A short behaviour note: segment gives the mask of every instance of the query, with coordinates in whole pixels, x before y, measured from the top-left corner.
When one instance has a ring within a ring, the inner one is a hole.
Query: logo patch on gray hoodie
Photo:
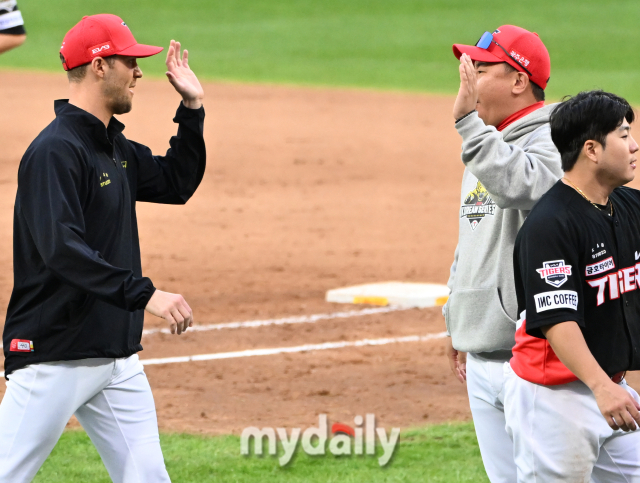
[[[475,189],[468,194],[460,210],[460,218],[466,217],[470,224],[471,229],[475,230],[478,225],[486,215],[495,215],[496,206],[490,195],[480,181],[478,181]]]

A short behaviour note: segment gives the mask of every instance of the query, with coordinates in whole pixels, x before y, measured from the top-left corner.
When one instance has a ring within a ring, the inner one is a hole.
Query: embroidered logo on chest
[[[99,178],[100,188],[104,187],[110,184],[112,182],[110,181],[108,173],[103,172]]]
[[[604,243],[597,243],[595,248],[592,248],[592,252],[591,256],[593,259],[597,258],[606,254],[607,252],[604,247]]]

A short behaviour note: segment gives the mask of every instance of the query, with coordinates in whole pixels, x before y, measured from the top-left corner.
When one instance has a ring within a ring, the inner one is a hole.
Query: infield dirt
[[[457,239],[459,188],[463,167],[459,159],[460,139],[452,125],[452,98],[400,93],[207,83],[205,131],[209,163],[202,185],[186,206],[138,204],[143,270],[159,289],[183,294],[193,309],[196,325],[332,312],[358,308],[324,302],[325,290],[347,285],[391,280],[446,283]],[[317,424],[317,414],[326,413],[331,422],[353,423],[354,416],[375,413],[381,426],[409,427],[470,417],[465,387],[451,375],[444,354],[444,339],[430,341],[147,367],[162,430],[210,433],[239,433],[245,426],[306,427]],[[187,333],[181,336],[158,334],[144,337],[141,359],[359,339],[436,333],[445,330],[439,307],[293,325]],[[3,71],[0,76],[3,92],[0,126],[0,305],[5,311],[12,285],[12,219],[18,163],[29,143],[53,118],[53,99],[66,97],[66,77],[61,73],[56,75]],[[137,85],[133,112],[119,118],[127,125],[125,136],[150,146],[156,155],[164,152],[176,128],[171,121],[180,100],[167,81],[143,79]],[[145,328],[164,327],[162,321],[147,316]],[[631,384],[640,379],[632,373]]]

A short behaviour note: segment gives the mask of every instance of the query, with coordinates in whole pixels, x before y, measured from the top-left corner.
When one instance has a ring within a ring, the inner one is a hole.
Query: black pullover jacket
[[[41,132],[24,154],[18,172],[18,187],[14,211],[14,236],[13,240],[14,286],[7,312],[3,336],[5,363],[5,377],[15,370],[33,363],[91,358],[123,358],[140,351],[145,306],[155,290],[151,280],[142,275],[135,205],[137,201],[173,204],[184,204],[193,194],[203,178],[206,160],[203,132],[204,109],[188,109],[181,104],[173,121],[179,124],[177,136],[171,138],[170,147],[165,156],[154,156],[147,147],[126,139],[122,132],[125,126],[113,117],[107,127],[96,117],[66,101],[55,101],[56,119]]]

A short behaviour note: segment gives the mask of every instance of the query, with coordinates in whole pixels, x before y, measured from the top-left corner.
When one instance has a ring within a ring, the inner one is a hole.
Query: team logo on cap
[[[543,268],[536,270],[547,283],[555,287],[559,287],[566,282],[571,274],[571,265],[565,265],[564,260],[557,260],[555,261],[547,261],[543,262]]]
[[[470,224],[471,229],[475,230],[479,223],[488,215],[495,215],[496,206],[487,190],[480,181],[478,181],[475,189],[469,193],[468,193],[460,210],[460,218],[466,217]]]
[[[94,56],[104,54],[108,54],[112,49],[111,42],[106,42],[108,43],[99,44],[90,48],[89,51],[90,51],[90,55]]]

